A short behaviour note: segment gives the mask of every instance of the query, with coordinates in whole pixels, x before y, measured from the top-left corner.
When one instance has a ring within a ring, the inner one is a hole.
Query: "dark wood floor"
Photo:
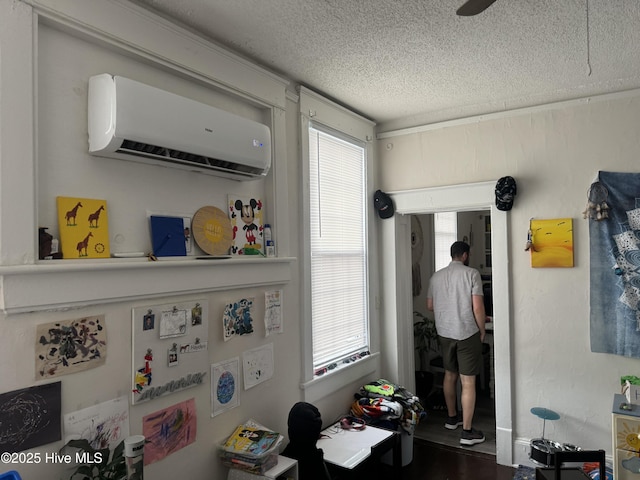
[[[404,468],[403,475],[404,480],[461,480],[465,479],[482,480],[511,480],[515,472],[514,468],[496,464],[496,456],[471,450],[451,447],[429,442],[414,438],[414,450],[413,461]]]
[[[495,464],[496,456],[467,449],[455,448],[414,438],[414,449],[412,462],[403,468],[403,480],[512,480],[515,470],[514,468]],[[396,475],[390,466],[376,462],[376,466],[369,471],[360,473],[357,477],[369,480],[396,480]]]

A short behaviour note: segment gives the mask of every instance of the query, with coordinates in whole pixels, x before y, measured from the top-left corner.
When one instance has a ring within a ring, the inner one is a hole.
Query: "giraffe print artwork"
[[[105,258],[110,257],[108,226],[108,221],[106,201],[94,199],[63,197],[57,197],[58,221],[62,254],[64,259]]]

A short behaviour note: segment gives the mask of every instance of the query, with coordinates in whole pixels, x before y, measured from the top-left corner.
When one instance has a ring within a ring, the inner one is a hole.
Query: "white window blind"
[[[312,125],[309,129],[309,167],[311,280],[313,365],[316,370],[368,349],[368,303],[366,231],[365,149],[363,145],[336,136]]]
[[[451,260],[451,246],[457,239],[457,212],[441,212],[434,214],[434,229],[435,271],[439,270],[447,266]]]

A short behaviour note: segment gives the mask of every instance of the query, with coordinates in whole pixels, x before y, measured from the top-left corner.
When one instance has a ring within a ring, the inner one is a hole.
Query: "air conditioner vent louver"
[[[89,153],[93,155],[122,159],[173,167],[241,180],[261,178],[268,174],[271,163],[271,133],[268,126],[211,106],[122,77],[103,74],[91,77],[89,81],[88,112]]]
[[[241,175],[246,174],[247,177],[262,174],[262,169],[209,157],[201,156],[177,150],[168,149],[164,147],[128,140],[124,140],[121,147],[116,150],[116,152],[148,158],[154,158],[165,161],[178,163],[184,165],[195,165],[213,170],[226,171],[232,171]]]

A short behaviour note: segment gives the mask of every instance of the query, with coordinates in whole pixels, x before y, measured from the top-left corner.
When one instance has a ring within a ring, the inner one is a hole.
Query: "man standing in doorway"
[[[442,350],[443,364],[445,371],[443,387],[448,416],[444,427],[453,430],[462,425],[463,429],[460,440],[461,445],[471,446],[485,441],[484,433],[472,427],[476,398],[476,377],[480,372],[482,364],[482,344],[485,334],[485,314],[481,276],[477,270],[468,266],[469,262],[470,247],[466,242],[457,241],[452,244],[450,252],[452,260],[448,266],[436,272],[431,278],[427,295],[427,309],[434,312],[436,326]],[[457,406],[457,382],[459,378],[462,386],[461,400],[462,421],[458,415]]]

